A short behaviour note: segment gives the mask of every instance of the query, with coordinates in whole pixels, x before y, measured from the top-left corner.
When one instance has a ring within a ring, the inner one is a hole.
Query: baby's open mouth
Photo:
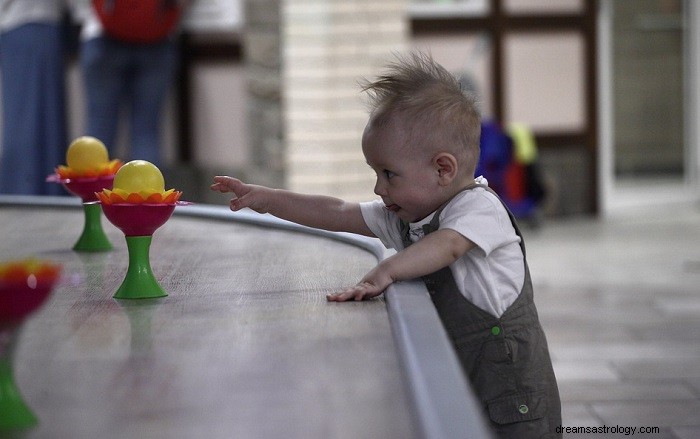
[[[386,209],[392,212],[396,212],[401,209],[400,208],[398,205],[394,204],[389,204],[385,205]]]

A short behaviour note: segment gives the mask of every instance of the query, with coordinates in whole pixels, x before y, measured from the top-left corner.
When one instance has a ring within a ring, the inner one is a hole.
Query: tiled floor
[[[624,429],[636,428],[634,436],[681,439],[700,438],[700,207],[694,206],[667,212],[648,213],[605,220],[584,219],[545,222],[540,228],[524,230],[530,267],[535,287],[535,298],[549,341],[563,404],[563,428],[598,427],[618,428],[618,433],[568,433],[565,438],[625,438]],[[641,434],[640,427],[657,427],[658,432]]]

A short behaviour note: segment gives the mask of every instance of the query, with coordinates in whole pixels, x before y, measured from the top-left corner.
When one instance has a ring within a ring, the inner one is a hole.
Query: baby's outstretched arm
[[[327,300],[332,301],[362,300],[374,297],[380,294],[393,282],[414,279],[437,271],[451,264],[476,245],[453,229],[441,229],[426,236],[417,242],[381,262],[373,269],[356,285],[339,292],[327,295]]]
[[[230,207],[232,211],[249,208],[259,213],[269,213],[277,217],[300,224],[311,227],[334,231],[341,231],[360,234],[368,236],[374,236],[366,224],[362,216],[359,204],[349,202],[333,197],[317,195],[309,195],[257,185],[247,184],[235,178],[227,176],[216,176],[211,186],[212,190],[224,193],[230,193],[234,195],[230,201]]]

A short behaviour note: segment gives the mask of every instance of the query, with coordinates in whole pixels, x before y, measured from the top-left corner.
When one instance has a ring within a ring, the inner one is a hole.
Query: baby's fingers
[[[229,192],[229,191],[228,187],[219,183],[215,183],[211,185],[210,184],[210,189],[214,191],[223,192],[221,193]]]
[[[244,184],[239,180],[231,177],[225,176],[215,176],[214,179],[214,183],[210,186],[211,190],[212,190],[224,193],[231,192],[237,193],[242,191]]]
[[[235,197],[230,200],[230,209],[233,211],[237,211],[247,207],[250,207],[250,197],[243,196],[241,197]]]
[[[342,291],[344,292],[339,292],[335,293],[327,294],[326,299],[330,302],[343,302],[348,300],[352,298],[354,294],[348,291]]]
[[[373,286],[362,283],[364,284],[359,284],[336,293],[331,293],[326,296],[327,301],[331,301],[342,302],[350,300],[360,301],[366,298],[370,298],[377,295],[373,290]]]

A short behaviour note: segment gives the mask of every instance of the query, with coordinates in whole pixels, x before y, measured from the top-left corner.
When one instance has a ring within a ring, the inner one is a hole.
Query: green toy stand
[[[3,433],[8,430],[17,430],[29,428],[38,424],[38,420],[22,398],[13,377],[13,359],[20,330],[25,319],[42,305],[48,297],[60,276],[61,267],[48,261],[28,259],[0,263],[0,437],[4,437]]]
[[[104,231],[101,222],[102,210],[99,203],[91,202],[87,203],[83,203],[83,207],[85,216],[84,227],[81,235],[73,248],[74,251],[83,252],[95,252],[108,251],[113,248]]]
[[[74,251],[83,252],[99,252],[112,250],[112,246],[102,228],[101,219],[101,208],[98,202],[96,193],[104,190],[102,189],[111,189],[113,185],[114,174],[92,177],[64,178],[57,174],[52,174],[47,177],[46,181],[62,184],[66,190],[82,199],[85,219],[82,233],[73,248]]]
[[[153,275],[150,265],[149,251],[153,233],[169,219],[175,208],[181,202],[173,203],[147,204],[134,204],[126,203],[118,204],[102,203],[102,209],[107,219],[125,233],[129,257],[129,264],[125,279],[113,297],[119,299],[143,299],[168,296]]]
[[[38,420],[32,411],[23,400],[15,383],[13,376],[12,362],[17,329],[10,335],[11,339],[0,353],[0,433],[15,430],[21,430],[33,427],[38,424]],[[7,334],[0,334],[0,337],[9,335]]]
[[[126,236],[129,259],[129,263],[126,275],[124,280],[113,297],[119,299],[142,299],[163,297],[168,295],[155,278],[151,269],[149,252],[152,236]]]

